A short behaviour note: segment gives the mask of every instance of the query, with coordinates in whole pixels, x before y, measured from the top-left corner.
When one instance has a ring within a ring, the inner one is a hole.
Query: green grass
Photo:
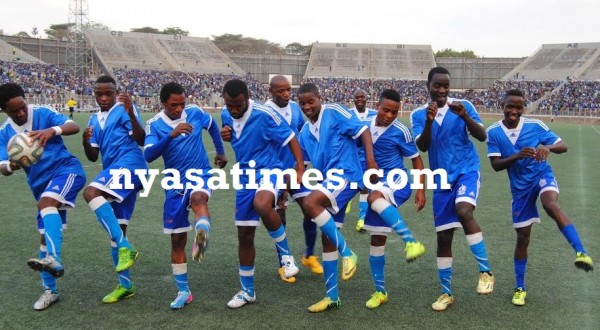
[[[39,275],[24,264],[28,258],[36,256],[39,244],[35,223],[36,207],[22,172],[0,178],[1,218],[0,243],[1,273],[0,328],[227,328],[307,328],[348,329],[371,328],[596,328],[600,322],[598,296],[600,285],[598,273],[586,273],[573,267],[574,253],[551,219],[542,214],[542,224],[534,226],[529,252],[527,305],[519,309],[510,303],[514,283],[512,259],[515,238],[510,219],[510,197],[507,174],[493,172],[485,155],[485,144],[478,143],[482,164],[482,184],[481,195],[475,215],[483,231],[496,280],[495,292],[488,296],[478,296],[475,292],[477,269],[462,233],[455,234],[453,287],[458,301],[445,313],[434,313],[429,306],[439,295],[435,255],[436,245],[431,213],[431,193],[425,210],[417,214],[411,204],[400,209],[417,238],[424,242],[428,250],[424,257],[411,264],[403,262],[403,245],[397,236],[390,236],[387,248],[387,284],[390,300],[376,311],[363,307],[373,290],[368,264],[369,236],[355,232],[357,198],[352,213],[347,216],[344,233],[350,245],[359,254],[359,269],[352,281],[340,282],[341,308],[319,314],[308,314],[306,307],[324,297],[324,282],[303,268],[295,284],[283,283],[276,274],[277,264],[273,245],[263,226],[257,230],[256,287],[258,298],[256,303],[238,310],[228,310],[224,304],[239,290],[236,229],[233,222],[234,191],[216,191],[209,203],[213,221],[208,253],[203,264],[188,262],[190,282],[195,301],[180,311],[171,311],[167,305],[177,295],[171,272],[169,238],[162,233],[162,214],[163,194],[157,181],[149,197],[139,199],[129,231],[129,238],[142,254],[131,272],[138,290],[136,297],[113,305],[103,305],[100,299],[117,285],[110,257],[109,239],[82,198],[78,199],[77,208],[69,213],[69,229],[65,232],[64,249],[65,276],[58,281],[63,301],[42,312],[35,312],[31,307],[41,292]],[[589,252],[600,261],[600,227],[597,222],[600,196],[600,148],[598,127],[550,123],[551,128],[570,146],[567,154],[549,156],[561,187],[561,205],[574,222]],[[292,205],[288,214],[288,237],[295,256],[299,261],[304,244],[299,207]],[[97,174],[101,166],[86,161],[78,135],[65,138],[70,150],[80,158],[86,167],[89,180]],[[82,127],[87,121],[87,114],[76,114],[76,119]],[[226,145],[231,167],[234,159],[230,146]],[[151,166],[159,169],[163,161],[158,161]]]

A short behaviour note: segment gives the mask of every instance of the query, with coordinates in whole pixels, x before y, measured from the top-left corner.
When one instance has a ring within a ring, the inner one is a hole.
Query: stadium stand
[[[41,63],[43,62],[39,59],[19,49],[0,39],[0,60],[7,61],[12,61],[14,60],[24,62],[37,63]]]

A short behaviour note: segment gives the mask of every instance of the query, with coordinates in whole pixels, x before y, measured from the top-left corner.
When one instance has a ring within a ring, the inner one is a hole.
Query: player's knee
[[[248,227],[244,226],[242,227],[238,227],[238,239],[240,247],[248,247],[253,245],[254,243],[254,231],[255,227]]]
[[[545,211],[549,216],[554,217],[560,211],[560,207],[559,207],[557,202],[555,201],[550,201],[542,203],[542,204]]]
[[[384,197],[382,193],[378,191],[373,191],[368,195],[367,200],[368,204],[370,205],[378,199]]]
[[[386,239],[387,237],[383,235],[371,235],[371,246],[384,246],[386,242]]]
[[[84,190],[83,195],[84,198],[87,203],[88,203],[94,199],[95,198],[101,196],[101,194],[99,190],[91,186],[87,186]]]
[[[461,203],[456,206],[456,211],[457,215],[461,222],[462,223],[466,221],[470,221],[473,220],[473,206],[470,204],[465,203]]]
[[[56,200],[52,198],[46,197],[42,197],[38,202],[38,210],[42,210],[49,207],[54,207],[58,208],[59,207],[61,203]]]
[[[196,206],[207,205],[209,199],[206,193],[200,192],[196,192],[192,194],[190,198],[190,202],[192,206]]]
[[[437,240],[438,246],[447,247],[447,246],[451,246],[453,238],[453,229],[448,229],[450,230],[445,230],[437,232]]]
[[[187,232],[183,233],[171,234],[171,242],[172,250],[175,252],[179,252],[183,251],[184,255],[185,253],[185,247],[187,239]]]
[[[267,213],[272,211],[274,208],[274,202],[272,199],[264,198],[255,198],[253,205],[256,212],[261,216]]]
[[[530,239],[530,235],[528,232],[518,231],[517,232],[517,245],[522,247],[526,247],[529,245]]]

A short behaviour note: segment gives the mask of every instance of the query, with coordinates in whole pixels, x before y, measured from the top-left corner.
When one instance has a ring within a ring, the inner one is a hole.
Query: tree
[[[165,34],[176,35],[188,36],[189,35],[189,31],[181,29],[180,27],[166,27],[161,33]]]
[[[50,27],[49,28],[44,30],[44,31],[48,36],[49,39],[52,39],[64,41],[68,40],[69,33],[71,28],[72,29],[75,25],[75,23],[64,23],[60,24],[56,24],[50,25]]]
[[[86,30],[91,29],[96,30],[101,30],[108,31],[112,30],[106,25],[102,23],[93,21],[91,21],[83,25],[83,29]]]
[[[218,36],[212,36],[214,43],[224,52],[250,53],[259,54],[283,54],[284,50],[280,45],[264,39],[256,39],[248,37],[244,37],[240,34],[225,34]]]
[[[39,33],[38,29],[36,28],[38,27],[34,27],[31,32],[31,33],[33,37],[37,37],[37,36]]]
[[[162,33],[157,29],[152,27],[146,26],[147,27],[137,28],[133,28],[129,31],[133,32],[148,33],[158,34]]]
[[[456,51],[456,50],[449,48],[445,48],[447,49],[440,50],[435,53],[435,57],[452,57],[471,58],[477,58],[477,55],[471,50]]]
[[[13,36],[17,37],[26,38],[31,38],[31,37],[28,33],[24,31],[21,31],[17,33]]]

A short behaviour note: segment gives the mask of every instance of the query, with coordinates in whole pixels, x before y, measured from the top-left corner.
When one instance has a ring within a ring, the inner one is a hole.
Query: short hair
[[[365,90],[361,88],[358,88],[353,92],[352,96],[354,99],[359,92],[363,92],[367,98],[369,95]]]
[[[20,85],[13,83],[7,83],[0,86],[0,109],[5,110],[7,102],[15,97],[25,97],[25,93],[23,89]]]
[[[506,92],[505,99],[509,97],[509,96],[513,96],[522,97],[524,100],[525,98],[524,94],[521,90],[517,89],[511,89]]]
[[[299,95],[307,93],[312,93],[317,96],[321,95],[319,93],[318,87],[315,84],[311,83],[306,83],[302,85],[298,88],[297,95]]]
[[[107,75],[103,75],[103,76],[98,77],[95,82],[96,84],[101,83],[112,83],[116,88],[116,81],[111,76]]]
[[[245,82],[239,79],[231,79],[225,83],[222,93],[227,95],[232,98],[238,97],[241,94],[243,94],[245,98],[249,98],[249,95],[248,88]]]
[[[396,102],[400,102],[401,98],[399,93],[396,90],[392,89],[384,89],[380,95],[379,102],[380,102],[384,99],[386,99],[391,100]]]
[[[450,73],[446,68],[438,66],[431,69],[428,74],[428,78],[427,82],[430,83],[432,79],[434,74],[446,74],[450,75]]]
[[[178,83],[174,82],[169,82],[162,86],[161,90],[160,91],[160,102],[163,103],[167,102],[170,96],[170,95],[174,94],[176,95],[185,94],[185,90],[183,86]]]

